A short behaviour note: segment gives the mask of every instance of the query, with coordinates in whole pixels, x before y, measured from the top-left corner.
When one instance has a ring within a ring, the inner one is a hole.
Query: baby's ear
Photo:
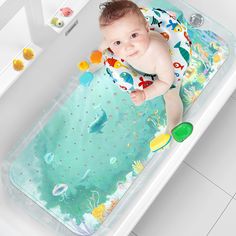
[[[149,24],[146,20],[145,25],[145,27],[148,33],[150,31],[149,26]]]

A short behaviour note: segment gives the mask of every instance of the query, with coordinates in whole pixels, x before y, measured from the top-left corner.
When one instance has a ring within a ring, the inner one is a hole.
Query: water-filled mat
[[[110,80],[103,69],[96,73],[94,78],[88,87],[80,86],[76,87],[61,107],[51,115],[47,123],[33,135],[28,144],[24,146],[15,158],[11,166],[9,174],[12,182],[18,189],[75,233],[79,235],[92,235],[104,221],[128,189],[145,167],[152,156],[149,147],[149,141],[166,127],[166,118],[163,98],[159,97],[144,103],[140,108],[133,105],[128,94],[119,90]],[[170,10],[175,11],[180,20],[187,26],[192,43],[192,55],[189,67],[186,73],[181,90],[181,95],[186,111],[201,93],[204,88],[225,61],[229,52],[227,47],[222,39],[212,32],[193,29],[186,23],[183,17],[176,8]]]

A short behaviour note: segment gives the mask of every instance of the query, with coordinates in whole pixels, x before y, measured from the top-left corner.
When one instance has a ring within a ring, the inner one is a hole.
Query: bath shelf
[[[89,1],[90,0],[79,0],[81,1],[75,0],[67,0],[63,2],[63,3],[57,10],[53,15],[53,16],[48,19],[47,21],[47,25],[49,25],[55,32],[60,33],[65,29],[68,24],[70,24],[75,17]],[[73,14],[71,16],[65,17],[62,15],[60,9],[64,7],[68,7],[72,9],[73,10]],[[64,26],[61,28],[59,28],[55,26],[52,24],[51,23],[52,18],[54,18],[54,17],[58,18],[58,19],[63,21],[64,22]]]
[[[13,83],[22,75],[36,59],[41,53],[42,51],[42,49],[36,45],[32,43],[28,43],[24,48],[31,48],[34,52],[34,57],[32,60],[28,60],[24,59],[22,51],[23,51],[23,48],[19,51],[8,65],[1,71],[0,72],[0,97],[4,94]],[[14,70],[12,62],[14,59],[18,59],[22,60],[24,64],[24,68],[22,71],[18,71]]]

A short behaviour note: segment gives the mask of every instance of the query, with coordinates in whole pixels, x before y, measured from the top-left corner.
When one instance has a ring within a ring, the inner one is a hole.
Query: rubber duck
[[[68,7],[63,7],[65,8],[61,8],[60,10],[62,14],[64,17],[68,17],[72,15],[73,14],[73,10],[72,9]]]
[[[24,68],[24,64],[22,60],[18,59],[14,59],[13,62],[13,66],[14,70],[18,71],[22,71]]]
[[[30,48],[24,48],[23,51],[23,57],[27,60],[32,60],[34,57],[34,53],[32,49]]]
[[[59,28],[62,28],[64,26],[64,22],[58,18],[57,17],[53,17],[51,20],[51,24]]]

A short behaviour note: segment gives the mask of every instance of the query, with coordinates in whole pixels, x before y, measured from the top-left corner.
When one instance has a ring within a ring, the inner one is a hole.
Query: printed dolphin
[[[89,133],[102,133],[102,131],[101,131],[108,119],[105,111],[103,110],[105,109],[100,108],[101,110],[101,114],[97,114],[97,118],[89,125],[88,130]]]

